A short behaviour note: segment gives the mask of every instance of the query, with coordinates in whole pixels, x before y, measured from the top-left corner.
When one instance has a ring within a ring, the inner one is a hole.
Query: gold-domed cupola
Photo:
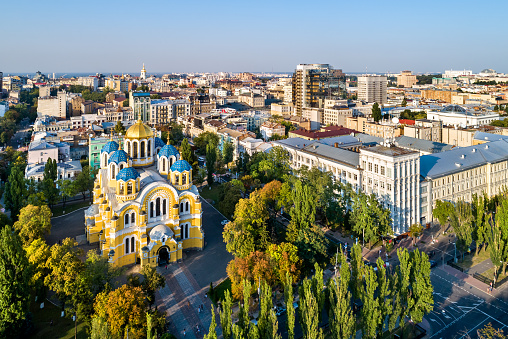
[[[155,151],[154,147],[155,143],[154,131],[140,120],[138,120],[135,124],[128,129],[125,136],[124,149],[132,159],[133,166],[136,167],[148,166],[153,164]]]

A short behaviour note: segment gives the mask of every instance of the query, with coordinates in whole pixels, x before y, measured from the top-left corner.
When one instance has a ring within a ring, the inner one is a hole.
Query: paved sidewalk
[[[157,268],[158,272],[166,278],[166,287],[158,291],[157,305],[159,309],[165,311],[168,320],[170,324],[170,333],[174,334],[177,338],[184,338],[184,330],[186,331],[185,338],[202,338],[208,332],[211,321],[211,302],[206,296],[207,288],[200,288],[192,275],[189,271],[184,263],[175,263],[168,266],[167,270],[163,268]],[[203,311],[199,313],[198,308],[203,305]],[[216,311],[216,322],[219,323],[219,317]],[[221,334],[220,328],[217,326],[217,333]],[[200,333],[196,332],[199,327]]]

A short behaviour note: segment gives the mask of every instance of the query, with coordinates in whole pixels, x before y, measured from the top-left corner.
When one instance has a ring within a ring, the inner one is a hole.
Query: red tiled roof
[[[404,119],[400,119],[399,122],[400,124],[411,125],[415,125],[415,120]]]

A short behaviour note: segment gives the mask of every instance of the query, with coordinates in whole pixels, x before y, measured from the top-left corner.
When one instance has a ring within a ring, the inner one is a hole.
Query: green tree
[[[404,97],[401,104],[402,107],[406,107],[407,106],[407,102],[406,97]]]
[[[219,188],[219,199],[218,208],[222,214],[229,218],[233,216],[236,206],[239,201],[242,197],[242,190],[231,182],[223,183]]]
[[[312,283],[309,279],[304,279],[302,285],[299,290],[300,303],[298,308],[300,317],[299,318],[303,334],[303,338],[308,339],[319,339],[323,338],[323,333],[319,326],[319,317],[318,302],[316,297],[313,293],[312,288]]]
[[[498,329],[494,328],[490,322],[483,328],[477,331],[478,337],[480,339],[506,339],[506,337],[502,329]]]
[[[154,304],[155,300],[155,294],[156,290],[165,286],[165,281],[164,277],[160,274],[151,266],[145,265],[142,269],[143,280],[142,284],[142,288],[147,298],[150,308]]]
[[[436,207],[432,210],[433,216],[437,219],[438,219],[439,223],[443,226],[449,221],[449,217],[452,213],[454,209],[453,203],[449,202],[445,202],[437,199],[436,203]]]
[[[81,292],[81,288],[83,287],[81,278],[79,279],[84,267],[84,263],[78,258],[83,252],[75,246],[78,246],[74,239],[67,238],[63,240],[61,245],[57,244],[50,247],[50,255],[46,263],[46,266],[50,272],[45,278],[45,285],[57,294],[58,297],[63,304],[70,300],[76,292]],[[80,287],[79,291],[76,287]]]
[[[234,146],[233,145],[230,141],[226,141],[225,143],[224,141],[223,147],[222,154],[224,162],[226,165],[233,161]]]
[[[50,234],[51,228],[51,210],[46,206],[35,206],[29,205],[21,209],[18,221],[14,222],[14,227],[18,232],[25,246],[29,245],[36,239],[42,239],[46,235]]]
[[[216,327],[217,327],[216,321],[215,318],[215,313],[213,305],[212,304],[211,309],[212,319],[210,325],[208,335],[207,333],[204,337],[204,339],[217,339]],[[226,338],[228,337],[223,337]]]
[[[84,201],[86,198],[86,193],[92,191],[94,182],[93,175],[92,171],[91,171],[89,166],[85,166],[82,170],[82,172],[77,175],[74,181],[74,184],[76,191],[82,194]]]
[[[376,101],[373,105],[372,110],[372,117],[377,123],[380,119],[381,121],[382,115],[381,110],[378,103]]]
[[[299,180],[294,184],[292,200],[293,202],[293,206],[290,211],[291,219],[286,236],[289,241],[294,242],[299,237],[300,231],[309,229],[315,221],[316,200],[311,187],[303,184]]]
[[[458,249],[464,253],[469,247],[472,243],[473,228],[473,213],[471,205],[465,201],[459,200],[456,204],[452,214],[450,216],[450,223],[454,231],[457,236],[457,245]]]
[[[67,199],[75,196],[76,194],[76,189],[73,181],[66,179],[59,179],[57,185],[59,190],[62,197],[63,205],[63,210],[65,210],[66,203]]]
[[[127,285],[123,285],[119,288],[109,292],[105,291],[98,295],[95,301],[94,308],[96,311],[96,316],[103,318],[109,326],[110,331],[113,336],[119,338],[123,338],[127,336],[127,329],[134,338],[144,337],[146,334],[146,317],[147,307],[144,301],[145,297],[140,287],[132,287]]]
[[[391,295],[392,291],[391,289],[389,277],[386,272],[385,265],[384,261],[379,256],[376,263],[377,265],[377,271],[378,293],[378,298],[380,317],[380,322],[378,323],[377,332],[378,334],[383,332],[385,321],[392,312],[392,302]]]
[[[126,131],[125,127],[124,126],[121,121],[117,121],[117,123],[114,128],[115,133],[119,135],[125,135]]]
[[[91,323],[91,339],[113,339],[113,338],[109,331],[107,322],[102,318],[97,316],[96,316],[92,318]]]
[[[474,231],[473,237],[476,244],[476,255],[482,246],[486,243],[487,237],[487,230],[488,216],[487,211],[488,207],[487,205],[488,199],[485,194],[483,195],[473,194],[473,201],[472,203],[474,223]]]
[[[27,195],[26,182],[24,178],[24,174],[22,168],[19,166],[13,166],[9,175],[8,180],[5,187],[5,200],[6,206],[11,212],[11,219],[15,222],[18,218],[19,212],[21,208],[25,206]]]
[[[362,257],[362,252],[361,248],[359,244],[354,244],[351,249],[351,288],[353,295],[354,299],[360,298],[362,286],[363,286],[362,274],[364,267],[364,263]]]
[[[216,155],[216,151],[212,144],[208,144],[206,147],[206,158],[207,178],[207,182],[210,187],[213,185],[213,174],[215,170]]]
[[[274,313],[273,307],[272,294],[272,289],[267,283],[263,281],[261,285],[260,312],[257,325],[259,332],[259,337],[268,339],[273,338],[277,338],[278,323],[276,317],[273,320],[272,313]]]
[[[352,209],[350,215],[350,222],[355,233],[362,236],[362,239],[368,241],[369,243],[376,240],[381,236],[387,235],[392,233],[391,224],[391,216],[390,211],[386,208],[378,200],[374,194],[367,195],[362,192],[359,192],[354,194]]]
[[[189,164],[193,165],[196,161],[195,157],[193,153],[190,145],[187,138],[184,138],[179,148],[181,159],[186,160]]]
[[[409,228],[409,233],[410,235],[413,239],[413,243],[417,242],[416,241],[416,238],[420,236],[422,234],[423,230],[423,228],[421,224],[419,223],[413,223]]]
[[[314,263],[315,272],[312,278],[312,290],[313,294],[316,298],[318,309],[319,320],[321,323],[322,317],[322,312],[325,301],[324,285],[323,270],[318,263]]]
[[[424,316],[432,311],[434,302],[433,297],[433,286],[430,280],[430,263],[427,254],[416,249],[417,250],[412,251],[410,256],[411,264],[410,287],[410,297],[408,301],[408,307],[407,312],[413,323],[416,324],[422,321]]]
[[[232,301],[230,291],[226,290],[225,294],[225,298],[222,302],[222,305],[220,315],[220,320],[222,332],[225,339],[230,339],[232,334]]]
[[[378,284],[376,274],[371,266],[364,266],[363,274],[364,278],[364,289],[362,289],[361,297],[363,304],[360,317],[361,319],[362,336],[368,338],[376,338],[376,331],[382,322],[379,301],[376,297],[375,294]]]
[[[284,297],[286,308],[287,316],[286,323],[288,335],[288,339],[294,339],[295,314],[295,309],[293,304],[294,300],[293,292],[292,279],[288,272],[286,278],[284,285]]]
[[[44,284],[44,279],[49,273],[49,272],[46,266],[46,262],[49,257],[50,253],[49,247],[43,239],[39,238],[31,242],[29,246],[24,248],[26,252],[26,256],[28,260],[31,267],[31,276],[30,285],[36,296],[42,300],[46,297],[47,288]]]
[[[44,172],[44,176],[42,184],[42,190],[47,200],[49,206],[53,206],[58,200],[59,196],[58,188],[56,186],[58,176],[57,169],[57,161],[49,158],[45,165]]]
[[[29,264],[22,246],[21,240],[10,226],[5,226],[0,232],[0,336],[5,338],[10,337],[15,337],[21,334],[29,307],[30,290],[29,286],[31,273]]]
[[[328,242],[324,235],[323,231],[318,226],[314,225],[306,229],[300,231],[296,240],[294,243],[298,249],[298,255],[302,260],[307,269],[309,269],[317,262],[322,262],[326,259],[327,251],[327,246]]]
[[[329,316],[330,329],[334,338],[345,339],[349,339],[355,331],[355,319],[351,307],[351,294],[349,291],[350,270],[345,255],[341,254],[339,273],[339,278],[335,277],[328,282],[329,300],[330,307]]]

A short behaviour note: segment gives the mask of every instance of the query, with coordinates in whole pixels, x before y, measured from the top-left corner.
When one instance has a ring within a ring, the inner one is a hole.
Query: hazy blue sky
[[[35,1],[1,0],[0,9],[3,28],[0,41],[0,72],[91,72],[138,73],[144,61],[148,72],[292,71],[298,63],[328,63],[345,71],[396,72],[406,69],[416,72],[441,71],[448,69],[471,69],[476,72],[484,68],[492,68],[501,72],[508,72],[508,45],[505,26],[508,11],[508,1],[457,1],[453,0],[407,1],[374,0],[364,1],[299,1],[220,1],[163,1],[59,0]]]

